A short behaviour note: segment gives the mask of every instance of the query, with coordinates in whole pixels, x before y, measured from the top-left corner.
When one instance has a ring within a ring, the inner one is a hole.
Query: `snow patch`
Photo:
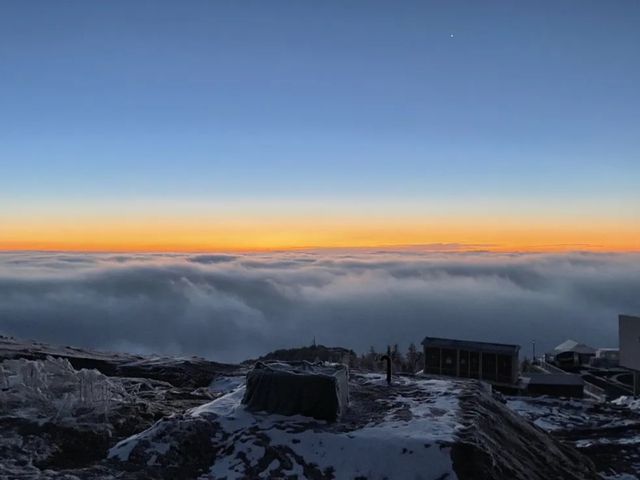
[[[211,383],[208,388],[212,393],[221,394],[228,393],[236,389],[245,383],[245,376],[217,376]]]
[[[392,395],[381,375],[359,376],[359,386],[373,391],[378,401],[382,403],[385,414],[380,418],[361,419],[359,425],[329,423],[302,416],[287,416],[248,412],[241,403],[245,388],[241,386],[220,398],[191,410],[189,416],[209,419],[219,426],[212,440],[214,449],[219,452],[207,478],[263,478],[289,476],[308,477],[308,469],[337,478],[365,477],[371,479],[396,478],[455,479],[450,451],[458,428],[459,390],[454,382],[438,379],[398,379],[396,383],[403,393]],[[158,422],[153,427],[120,443],[110,451],[109,456],[124,461],[128,459],[133,449],[143,441],[153,444],[157,439],[165,436],[166,423]]]
[[[630,396],[623,396],[611,401],[612,404],[620,406],[626,407],[632,410],[640,410],[640,399],[635,399]]]

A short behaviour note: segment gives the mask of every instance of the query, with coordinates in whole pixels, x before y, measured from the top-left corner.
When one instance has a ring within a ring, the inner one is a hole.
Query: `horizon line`
[[[420,244],[383,244],[361,245],[327,246],[322,245],[245,248],[220,247],[172,248],[155,247],[147,248],[89,248],[36,248],[13,248],[0,245],[0,253],[16,253],[89,254],[121,254],[125,253],[138,254],[246,254],[300,252],[336,252],[340,251],[351,252],[384,253],[508,253],[530,254],[543,253],[549,254],[558,253],[592,253],[611,254],[640,253],[640,248],[616,248],[598,244],[580,243],[539,244],[520,246],[514,246],[486,243],[441,243],[437,242]],[[400,250],[403,252],[384,251],[386,250]],[[378,252],[374,250],[383,250]]]

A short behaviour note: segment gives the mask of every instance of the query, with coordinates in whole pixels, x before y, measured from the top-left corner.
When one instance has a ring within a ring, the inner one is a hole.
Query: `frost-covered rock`
[[[66,359],[49,357],[44,360],[28,360],[22,359],[6,360],[0,364],[0,405],[3,412],[9,412],[13,415],[40,421],[52,421],[75,420],[90,415],[99,415],[108,416],[109,412],[123,402],[129,401],[130,397],[118,379],[110,379],[96,370],[75,370]]]
[[[213,362],[197,357],[170,357],[133,355],[125,353],[101,352],[68,346],[59,346],[30,341],[21,341],[14,338],[0,335],[0,358],[5,360],[12,359],[43,360],[50,357],[67,359],[75,369],[94,369],[110,377],[144,378],[167,382],[178,388],[196,388],[205,387],[211,383],[218,375],[238,371],[238,366]]]
[[[0,361],[0,469],[0,479],[96,479],[112,479],[117,473],[119,478],[136,478],[121,472],[116,472],[101,464],[109,448],[120,439],[145,429],[158,419],[210,400],[213,394],[208,391],[202,393],[180,390],[165,382],[141,378],[108,377],[93,369],[74,369],[67,359],[50,357],[39,360],[17,358]]]

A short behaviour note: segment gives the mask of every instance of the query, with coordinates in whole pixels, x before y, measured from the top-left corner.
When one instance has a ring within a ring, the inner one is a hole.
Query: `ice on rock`
[[[107,377],[96,370],[75,370],[67,359],[48,357],[43,360],[12,359],[0,362],[0,405],[5,412],[10,411],[15,416],[41,420],[56,420],[74,418],[87,414],[108,415],[111,409],[128,398],[128,394],[120,383]]]

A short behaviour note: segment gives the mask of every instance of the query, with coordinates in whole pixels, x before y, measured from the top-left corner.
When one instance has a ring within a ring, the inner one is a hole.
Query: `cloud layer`
[[[534,339],[542,351],[568,338],[599,346],[617,346],[617,313],[640,313],[640,254],[524,254],[405,252],[360,252],[304,252],[242,255],[135,255],[16,253],[0,253],[0,333],[62,344],[147,353],[197,355],[224,361],[239,361],[277,348],[309,344],[315,336],[322,344],[347,346],[359,351],[392,343],[419,342],[426,335],[519,343],[527,355]]]

